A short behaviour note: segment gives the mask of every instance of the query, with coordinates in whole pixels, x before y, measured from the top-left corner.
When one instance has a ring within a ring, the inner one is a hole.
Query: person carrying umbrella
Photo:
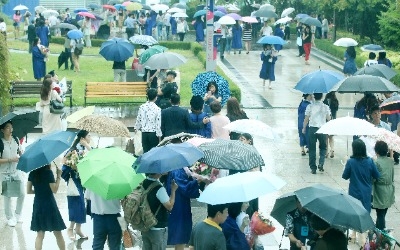
[[[276,50],[272,49],[272,46],[269,44],[264,44],[263,47],[263,52],[261,53],[262,67],[260,71],[259,77],[264,80],[263,81],[263,86],[265,86],[265,82],[268,78],[269,84],[268,89],[273,89],[271,85],[272,81],[275,81],[275,75],[274,73],[275,63],[277,60],[277,54]]]
[[[325,221],[316,215],[312,214],[310,222],[311,222],[311,227],[317,232],[320,237],[316,241],[314,250],[347,250],[347,242],[346,235],[341,231],[337,229],[331,227],[330,224]]]
[[[19,146],[19,142],[17,138],[12,136],[13,130],[12,122],[10,120],[0,125],[0,129],[3,135],[1,139],[0,143],[3,147],[0,146],[0,179],[3,181],[7,179],[10,180],[10,178],[20,181],[20,194],[17,198],[17,203],[15,213],[15,215],[11,208],[11,198],[3,194],[4,200],[3,204],[8,226],[13,227],[17,226],[17,222],[22,222],[22,218],[20,217],[24,202],[25,195],[24,190],[24,183],[20,180],[23,180],[23,176],[21,171],[16,169],[19,158],[21,152]]]
[[[125,61],[121,61],[121,62],[114,61],[113,64],[112,68],[114,72],[114,82],[126,82],[126,68]]]
[[[36,36],[35,26],[36,22],[34,18],[27,27],[27,40],[28,38],[29,47],[28,52],[31,53],[32,53],[32,48],[34,39]]]

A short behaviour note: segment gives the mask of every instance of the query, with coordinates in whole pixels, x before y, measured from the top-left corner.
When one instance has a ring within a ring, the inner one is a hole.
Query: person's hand
[[[203,124],[206,124],[210,122],[210,119],[208,117],[204,117],[203,120]]]
[[[296,241],[296,245],[298,248],[302,248],[303,246],[302,242],[299,240]]]
[[[79,142],[82,146],[87,147],[89,146],[88,142],[83,138],[81,138]]]
[[[60,178],[61,176],[62,170],[57,167],[56,168],[56,172],[57,178]]]
[[[175,181],[176,180],[172,180],[171,185],[171,192],[175,192],[178,188],[178,186]]]
[[[19,161],[19,157],[17,155],[16,157],[10,158],[10,162],[18,162]]]
[[[244,217],[242,223],[242,228],[244,228],[248,226],[250,222],[249,216],[248,215]]]

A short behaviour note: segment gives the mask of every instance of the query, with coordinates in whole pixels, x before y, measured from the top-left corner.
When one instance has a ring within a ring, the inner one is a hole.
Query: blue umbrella
[[[199,16],[206,15],[207,11],[208,10],[200,10],[196,12],[195,13],[193,17],[194,18],[195,18]]]
[[[73,39],[80,39],[84,36],[83,35],[82,31],[78,30],[70,30],[67,34],[68,38]]]
[[[318,71],[311,72],[303,76],[293,89],[295,89],[307,94],[318,93],[326,93],[330,92],[333,87],[340,81],[346,77],[341,73],[329,70],[316,70]]]
[[[74,9],[74,13],[84,12],[88,12],[88,9],[84,8],[76,8],[78,9]]]
[[[135,169],[136,173],[166,173],[173,170],[193,165],[196,161],[203,157],[204,157],[204,153],[196,147],[191,144],[184,142],[185,143],[173,144],[168,144],[164,146],[154,148],[139,157],[135,162],[132,167]]]
[[[226,14],[220,11],[215,11],[214,14],[214,16],[221,17],[226,15]]]
[[[115,4],[114,6],[117,10],[124,9],[125,10],[126,9],[125,6],[124,6],[121,4]]]
[[[29,172],[45,165],[49,164],[57,157],[65,151],[70,148],[73,143],[76,133],[68,131],[56,131],[52,133],[44,136],[33,143],[27,147],[25,151],[21,156],[18,162],[17,169],[21,170],[25,172]]]
[[[90,3],[87,7],[91,8],[92,9],[100,9],[103,7],[99,5],[94,3]]]
[[[95,13],[91,13],[95,16],[95,19],[100,21],[104,20],[101,16]]]
[[[369,45],[365,45],[361,47],[362,52],[363,51],[370,52],[381,52],[385,51],[383,47],[379,45],[371,44],[367,44]]]
[[[231,94],[228,81],[221,76],[216,73],[217,72],[209,71],[211,72],[206,72],[198,74],[194,80],[191,85],[192,91],[192,95],[196,96],[197,95],[203,97],[207,91],[207,87],[209,82],[213,81],[217,83],[218,89],[218,93],[222,98],[221,105],[224,105],[227,101],[230,98]]]
[[[309,16],[308,14],[297,14],[295,18],[296,19],[301,19],[306,17],[310,17]]]
[[[257,43],[264,44],[272,44],[283,45],[287,43],[280,37],[276,36],[275,36],[265,36],[261,38],[257,41]]]
[[[126,39],[116,38],[112,38],[102,43],[99,54],[100,53],[107,61],[113,61],[122,62],[133,56],[134,46],[134,45],[127,40]]]

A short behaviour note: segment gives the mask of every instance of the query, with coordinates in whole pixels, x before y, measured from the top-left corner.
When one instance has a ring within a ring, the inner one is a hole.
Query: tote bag
[[[80,196],[80,194],[75,184],[75,183],[71,177],[70,178],[68,182],[67,191],[67,196]]]

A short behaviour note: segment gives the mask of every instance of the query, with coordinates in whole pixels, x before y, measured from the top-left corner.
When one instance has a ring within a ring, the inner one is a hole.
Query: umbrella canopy
[[[94,25],[94,21],[100,21],[104,20],[101,16],[95,13],[92,13],[95,17],[96,20],[92,21]]]
[[[158,13],[159,11],[166,12],[169,8],[170,7],[164,4],[154,4],[156,5],[152,5],[151,8],[153,10]]]
[[[77,167],[83,186],[104,198],[108,200],[115,199],[121,199],[131,192],[134,189],[144,180],[144,176],[141,174],[136,174],[131,166],[135,159],[132,155],[119,148],[109,147],[110,148],[92,149],[77,165]]]
[[[102,136],[119,137],[130,137],[129,131],[125,124],[122,123],[122,122],[103,115],[89,115],[79,120],[76,124],[77,129],[85,130],[91,132],[96,133]]]
[[[275,24],[285,24],[291,21],[293,19],[290,17],[284,17],[279,19],[273,24],[277,25]]]
[[[264,36],[258,40],[257,43],[264,44],[274,44],[283,45],[287,43],[280,37],[276,36],[275,36]]]
[[[196,12],[195,13],[193,17],[194,18],[198,17],[199,16],[206,15],[207,11],[208,10],[203,10],[205,9],[201,10],[200,10]]]
[[[197,138],[201,137],[200,135],[187,133],[183,132],[180,133],[166,137],[157,145],[158,147],[169,144],[170,143],[181,143],[186,141],[189,139],[193,138]]]
[[[300,22],[310,26],[314,26],[321,27],[322,25],[322,24],[318,19],[308,16],[304,17],[299,19]]]
[[[125,10],[126,9],[125,6],[124,6],[121,4],[116,4],[113,6],[117,9],[115,10],[121,10],[119,9]]]
[[[134,46],[134,45],[127,40],[125,39],[115,37],[113,38],[108,40],[102,43],[99,54],[103,56],[107,61],[112,61],[121,62],[125,61],[131,57],[133,56]]]
[[[304,14],[300,13],[301,14],[297,14],[295,18],[297,20],[299,20],[306,17],[310,17],[309,16],[308,14]]]
[[[284,17],[286,17],[295,11],[295,9],[291,7],[288,7],[290,8],[286,8],[285,11],[284,9],[281,15],[282,19]]]
[[[207,143],[212,142],[216,139],[205,138],[201,137],[195,137],[188,139],[186,142],[191,144],[197,147],[204,143]]]
[[[251,7],[256,8],[258,8],[259,9],[261,5],[256,3],[251,4]]]
[[[139,63],[142,64],[143,64],[149,60],[149,58],[156,54],[157,54],[167,51],[165,50],[169,50],[166,47],[158,45],[155,45],[147,49],[140,55],[139,59]]]
[[[183,9],[175,7],[170,8],[167,12],[170,13],[182,13],[185,11]]]
[[[151,7],[149,5],[143,4],[141,5],[143,6],[142,9],[145,10],[151,10]]]
[[[218,17],[222,17],[226,15],[226,13],[219,11],[215,11],[214,14],[214,16]]]
[[[76,30],[78,29],[75,25],[67,23],[60,23],[60,24],[53,26],[56,28],[65,29]]]
[[[383,52],[385,51],[382,46],[373,44],[366,44],[368,45],[363,45],[361,48],[362,51],[369,52]]]
[[[184,18],[188,17],[186,13],[178,12],[176,13],[175,13],[171,16],[174,17],[179,18],[180,17],[184,17]]]
[[[227,14],[227,11],[225,7],[223,6],[217,6],[214,8],[218,11],[223,12],[221,13]]]
[[[89,3],[87,7],[91,9],[96,9],[94,10],[99,9],[103,8],[102,7],[101,5],[93,3],[90,3],[90,5]]]
[[[381,114],[391,114],[400,113],[400,95],[396,95],[384,100],[380,105],[381,110]]]
[[[335,46],[348,47],[353,46],[357,46],[358,44],[358,42],[351,38],[341,38],[337,40],[334,44]]]
[[[241,119],[230,123],[229,124],[224,126],[225,129],[227,129],[232,132],[243,133],[248,133],[254,136],[259,136],[270,139],[278,139],[279,137],[273,130],[270,126],[258,120],[252,119]]]
[[[345,135],[349,136],[356,135],[374,135],[378,133],[378,132],[375,126],[369,122],[365,120],[348,116],[344,117],[340,117],[329,121],[325,124],[321,126],[317,132],[321,134],[336,135]]]
[[[196,161],[203,157],[204,157],[204,153],[200,150],[191,144],[184,142],[183,143],[169,144],[159,147],[155,147],[150,150],[139,157],[132,166],[137,173],[166,173],[173,170],[193,165]]]
[[[229,16],[233,18],[233,19],[237,21],[242,19],[242,18],[239,14],[235,13],[230,13],[226,15]]]
[[[267,8],[261,8],[255,12],[254,15],[254,16],[259,17],[276,18],[278,18],[278,15],[273,11]]]
[[[360,201],[340,190],[333,189],[321,184],[317,184],[315,185],[297,190],[295,193],[302,206],[309,211],[326,221],[332,226],[344,229],[352,229],[358,232],[364,232],[375,227],[374,223],[368,211],[365,209]]]
[[[237,202],[246,202],[264,195],[281,189],[287,183],[277,176],[272,174],[267,174],[259,172],[247,172],[245,173],[239,173],[216,179],[216,181],[207,186],[198,199],[198,201],[213,205]]]
[[[241,21],[249,23],[258,23],[258,21],[255,17],[245,16],[246,17],[242,17]]]
[[[70,148],[74,141],[76,134],[75,132],[65,131],[56,131],[42,137],[27,147],[25,151],[21,156],[19,160],[16,168],[25,172],[29,172],[45,165],[49,164],[57,157],[65,151]]]
[[[189,9],[187,5],[184,3],[176,3],[171,6],[178,8],[179,8],[184,10]]]
[[[0,118],[0,125],[4,124],[6,122],[11,120],[13,128],[13,135],[19,138],[21,138],[25,136],[34,129],[34,127],[38,125],[39,123],[39,111],[29,112],[17,111],[13,111],[4,116]]]
[[[287,214],[297,208],[297,204],[296,197],[295,193],[292,192],[284,194],[275,200],[275,203],[271,212],[270,215],[278,221],[281,225],[285,226],[286,224],[286,218]]]
[[[396,134],[383,128],[377,128],[378,132],[377,134],[368,136],[378,141],[383,141],[387,143],[389,148],[389,149],[393,150],[397,152],[400,152],[400,137]]]
[[[92,19],[96,19],[96,18],[92,13],[86,12],[79,12],[78,15],[91,18]]]
[[[222,98],[221,105],[224,105],[230,97],[231,93],[229,87],[229,83],[224,78],[213,71],[209,71],[211,72],[206,72],[198,74],[194,80],[191,85],[192,90],[192,94],[195,95],[204,96],[207,91],[207,87],[208,83],[213,81],[217,84],[218,88],[218,93]]]
[[[83,35],[82,31],[78,30],[70,30],[67,34],[67,36],[71,39],[80,39],[84,36]]]
[[[316,70],[318,71],[311,72],[304,75],[299,81],[294,88],[295,89],[307,94],[318,93],[329,93],[334,86],[340,81],[346,77],[344,75],[338,72],[329,70]]]
[[[116,9],[114,6],[110,5],[102,5],[103,8],[106,9],[115,11]]]
[[[368,75],[377,76],[385,78],[389,80],[394,77],[397,73],[396,71],[383,64],[373,64],[375,65],[364,66],[366,67],[362,68],[355,73],[354,75]]]
[[[37,6],[34,8],[35,12],[41,13],[46,10],[46,8],[42,6]]]
[[[219,24],[230,25],[236,24],[236,23],[235,19],[231,17],[226,15],[227,16],[223,16],[217,21]]]
[[[129,40],[134,44],[138,44],[142,45],[151,46],[158,43],[152,36],[144,35],[135,35],[129,38]]]
[[[28,10],[29,8],[27,6],[20,4],[16,6],[12,9],[15,11]]]
[[[388,80],[384,78],[376,76],[366,75],[359,75],[355,76],[351,76],[344,79],[339,82],[331,91],[336,91],[340,93],[362,93],[366,92],[379,93],[392,92],[396,92],[400,91],[400,89],[394,84]]]
[[[169,69],[177,67],[187,62],[187,59],[183,56],[177,53],[171,52],[165,52],[163,53],[159,53],[152,56],[146,61],[143,65],[151,69]]]
[[[136,2],[132,3],[134,2],[130,2],[130,3],[126,5],[126,9],[129,11],[133,11],[140,10],[143,8],[143,5],[139,3]]]
[[[204,158],[198,160],[212,167],[220,169],[243,170],[245,171],[251,169],[265,165],[263,158],[261,156],[255,147],[251,145],[245,144],[240,141],[232,140],[217,139],[212,142],[208,143],[202,143],[199,147],[204,153]]]
[[[48,9],[46,10],[41,13],[43,16],[43,17],[47,18],[51,16],[57,16],[55,17],[59,16],[59,13],[55,10]]]
[[[95,109],[95,106],[90,106],[86,107],[77,111],[76,111],[70,115],[66,117],[66,121],[70,123],[75,123],[81,119],[85,117],[93,114]]]
[[[75,10],[74,8],[74,13],[84,12],[88,12],[88,9],[86,8],[76,8]]]
[[[259,9],[271,10],[271,11],[275,12],[276,9],[275,8],[273,5],[267,3],[267,4],[260,5]]]
[[[234,4],[228,4],[226,7],[226,9],[230,12],[238,12],[241,10]]]

